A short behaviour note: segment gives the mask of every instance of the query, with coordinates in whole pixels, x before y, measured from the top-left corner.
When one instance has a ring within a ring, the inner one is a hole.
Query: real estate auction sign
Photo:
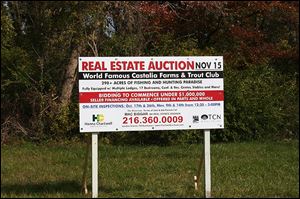
[[[223,56],[190,56],[188,57],[79,57],[79,88],[80,132],[134,131],[151,130],[199,129],[220,129],[224,128],[224,98],[223,75]]]

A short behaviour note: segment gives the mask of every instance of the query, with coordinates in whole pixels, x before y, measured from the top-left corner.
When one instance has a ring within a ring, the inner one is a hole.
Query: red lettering
[[[111,61],[110,64],[111,71],[112,70],[116,70],[115,67],[115,61]]]
[[[102,70],[102,68],[99,62],[97,62],[96,61],[95,70]]]
[[[88,63],[85,61],[83,61],[82,64],[82,70],[88,70],[87,65],[88,67]]]
[[[92,61],[87,62],[89,63],[89,70],[94,70],[94,62]]]
[[[145,65],[144,61],[111,61],[110,64],[111,70],[116,70],[120,71],[121,70],[123,71],[138,70],[136,71],[141,70],[145,70]]]
[[[134,70],[134,67],[132,62],[130,62],[132,61],[128,62],[127,70]],[[124,63],[124,65],[125,65],[125,64]]]
[[[91,61],[87,62],[88,61],[82,61],[82,70],[85,71],[94,71],[98,70],[103,71],[108,69],[105,66],[105,62],[103,61],[101,62],[97,61],[95,62]]]
[[[155,66],[153,62],[154,61],[150,61],[149,65],[148,70],[155,70]]]

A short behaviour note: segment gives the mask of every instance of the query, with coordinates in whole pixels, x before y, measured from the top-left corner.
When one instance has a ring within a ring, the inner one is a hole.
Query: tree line
[[[299,7],[299,1],[273,2],[259,1],[255,2],[203,1],[198,2],[180,1],[136,1],[132,2],[110,1],[63,1],[59,2],[49,1],[1,1],[1,143],[7,143],[15,138],[36,141],[71,139],[84,137],[78,131],[78,94],[77,61],[79,56],[204,56],[220,55],[224,56],[225,114],[225,130],[214,130],[211,138],[215,141],[235,141],[298,138],[299,124]],[[108,143],[166,143],[197,142],[203,139],[199,131],[155,131],[153,132],[135,132],[101,133],[101,139]]]

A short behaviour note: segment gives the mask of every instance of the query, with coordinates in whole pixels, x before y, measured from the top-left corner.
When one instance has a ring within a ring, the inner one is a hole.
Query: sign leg
[[[200,184],[200,180],[202,176],[202,171],[204,170],[202,170],[204,159],[204,149],[202,149],[202,152],[200,158],[200,162],[198,166],[198,169],[197,174],[198,175],[194,176],[194,181],[195,189],[197,192],[198,188],[199,184]]]
[[[88,163],[90,151],[90,147],[91,143],[89,139],[90,139],[90,135],[89,134],[86,138],[85,136],[86,146],[86,151],[84,163],[83,168],[82,185],[82,190],[85,195],[89,194],[88,193],[87,183],[87,179]]]
[[[93,133],[92,136],[92,198],[97,198],[98,196],[98,135],[97,133]]]
[[[205,165],[205,197],[207,198],[211,198],[211,170],[210,153],[210,130],[204,130],[204,147]]]

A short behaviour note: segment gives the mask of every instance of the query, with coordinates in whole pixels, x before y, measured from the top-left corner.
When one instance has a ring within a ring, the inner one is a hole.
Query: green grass
[[[204,197],[202,183],[198,192],[194,191],[193,177],[196,172],[203,145],[183,145],[162,147],[156,146],[120,146],[100,145],[99,152],[99,197]],[[299,197],[299,144],[297,140],[287,142],[249,143],[211,144],[212,186],[212,197]],[[56,145],[38,146],[27,143],[17,146],[1,146],[1,197],[92,197],[82,195],[80,191],[82,170],[85,148],[84,144],[77,143],[65,145]],[[89,192],[91,189],[91,169],[89,169]]]

